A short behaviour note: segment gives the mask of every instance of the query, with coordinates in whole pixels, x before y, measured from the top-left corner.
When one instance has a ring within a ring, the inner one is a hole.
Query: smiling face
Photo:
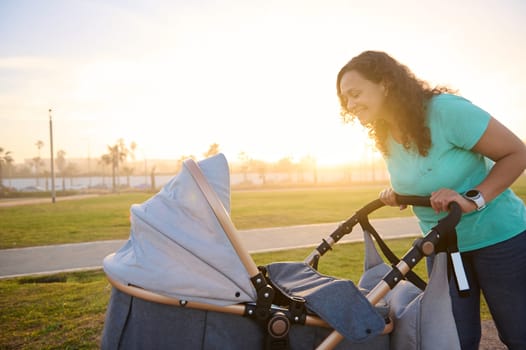
[[[383,106],[386,96],[386,89],[383,83],[376,83],[366,79],[361,74],[354,70],[350,70],[343,74],[339,83],[340,97],[342,104],[349,113],[357,117],[362,125],[368,125],[381,118]]]

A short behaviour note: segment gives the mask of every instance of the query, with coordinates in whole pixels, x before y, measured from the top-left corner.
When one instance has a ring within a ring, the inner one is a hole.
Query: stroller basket
[[[378,200],[371,202],[340,226],[302,262],[275,263],[258,268],[242,244],[229,216],[229,180],[226,160],[222,154],[197,162],[185,160],[181,172],[156,195],[143,204],[132,206],[132,228],[129,241],[118,251],[104,259],[104,270],[113,288],[107,311],[101,345],[102,349],[146,349],[159,348],[210,349],[310,349],[389,349],[389,334],[394,328],[389,316],[389,307],[382,298],[401,281],[422,258],[435,252],[437,247],[454,229],[460,218],[460,208],[454,204],[449,215],[411,248],[373,289],[367,290],[355,286],[353,282],[322,275],[316,271],[319,258],[358,223],[366,230],[372,231],[366,215],[384,205]],[[429,199],[418,197],[400,197],[398,202],[414,205],[429,205]],[[199,253],[206,256],[195,258]]]

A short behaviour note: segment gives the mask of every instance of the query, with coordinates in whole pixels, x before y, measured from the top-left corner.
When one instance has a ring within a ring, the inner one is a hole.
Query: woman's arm
[[[488,202],[495,198],[507,188],[522,174],[526,167],[526,145],[511,131],[495,119],[491,118],[487,128],[480,139],[471,150],[479,153],[494,161],[495,163],[487,177],[476,187],[482,194],[486,202]],[[438,212],[447,210],[448,204],[452,201],[457,201],[465,212],[473,211],[477,208],[474,203],[464,198],[459,194],[452,190],[446,189],[441,189],[431,194],[431,206]]]
[[[487,129],[481,138],[473,148],[473,151],[477,152],[493,160],[495,164],[486,179],[476,187],[483,195],[486,201],[490,201],[497,196],[507,188],[522,174],[526,167],[526,145],[514,134],[508,129],[492,117],[490,121]]]

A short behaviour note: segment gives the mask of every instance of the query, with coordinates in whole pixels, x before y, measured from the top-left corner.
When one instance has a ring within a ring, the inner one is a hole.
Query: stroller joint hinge
[[[331,246],[330,242],[329,244],[325,239],[322,239],[322,243],[317,247],[318,252],[322,255],[323,255],[328,251],[332,249]]]
[[[267,282],[265,276],[264,277],[264,272],[260,271],[260,272],[251,278],[251,281],[257,292],[258,290],[262,288],[266,286],[267,286]]]
[[[271,285],[268,284],[266,279],[262,272],[261,272],[250,279],[255,288],[257,293],[257,297],[255,311],[255,316],[260,320],[266,320],[270,315],[270,311],[272,303],[274,299],[275,292]]]
[[[417,249],[412,249],[401,259],[410,267],[408,268],[413,269],[418,263],[422,258],[424,254],[418,246],[418,243],[415,242],[415,247],[416,245]]]
[[[399,269],[395,266],[393,266],[391,270],[383,279],[384,282],[386,282],[390,289],[393,289],[403,278],[404,280],[404,276]]]
[[[423,255],[428,256],[433,254],[444,250],[444,246],[446,234],[442,236],[439,232],[435,230],[430,230],[425,237],[420,239],[415,242],[414,246],[418,248],[422,253]]]
[[[307,313],[305,305],[305,299],[304,299],[300,297],[296,297],[292,296],[290,300],[289,311],[288,309],[289,314],[289,318],[293,323],[298,324],[305,324]]]

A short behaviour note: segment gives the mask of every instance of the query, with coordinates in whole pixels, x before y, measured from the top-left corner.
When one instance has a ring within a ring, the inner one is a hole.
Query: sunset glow
[[[520,1],[445,1],[433,4],[436,8],[430,11],[427,4],[414,0],[397,2],[377,1],[366,7],[363,2],[330,0],[325,2],[291,0],[254,3],[234,0],[220,2],[134,1],[129,4],[118,1],[8,1],[0,4],[0,33],[3,39],[0,48],[0,147],[10,151],[17,163],[36,156],[36,140],[44,141],[43,155],[49,155],[48,108],[52,109],[55,132],[55,150],[65,150],[68,158],[98,157],[120,138],[138,143],[137,157],[177,159],[185,155],[200,157],[215,142],[228,159],[235,160],[242,151],[255,160],[275,161],[287,157],[297,160],[310,155],[323,165],[361,161],[378,157],[360,126],[342,124],[335,94],[335,78],[340,67],[353,56],[367,49],[385,50],[408,66],[422,79],[455,87],[466,97],[487,110],[521,137],[526,138],[525,110],[526,72],[523,68],[526,57],[524,46],[526,4]],[[444,26],[438,13],[448,13],[448,25]]]

